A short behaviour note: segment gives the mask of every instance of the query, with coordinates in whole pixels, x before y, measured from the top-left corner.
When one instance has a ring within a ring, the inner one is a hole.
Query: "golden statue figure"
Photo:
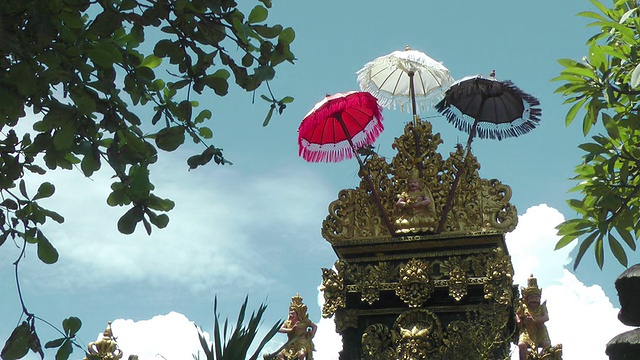
[[[419,177],[417,170],[414,169],[411,173],[410,177],[407,182],[407,191],[398,194],[396,205],[400,210],[401,214],[395,222],[396,229],[396,233],[434,232],[437,225],[435,218],[435,206],[433,202],[433,197],[430,191]]]
[[[541,303],[541,295],[542,289],[538,287],[537,280],[532,274],[528,279],[526,288],[521,288],[522,297],[520,305],[516,313],[519,332],[519,339],[518,343],[520,360],[535,359],[561,359],[561,345],[552,347],[548,332],[545,324],[549,319],[546,302]],[[538,352],[540,348],[543,352]]]
[[[289,341],[294,340],[290,343],[277,355],[277,359],[286,360],[313,360],[313,356],[314,346],[312,340],[316,333],[317,327],[312,321],[308,319],[307,306],[302,303],[302,298],[297,294],[292,299],[289,309],[288,319],[283,324],[278,331],[287,334]]]

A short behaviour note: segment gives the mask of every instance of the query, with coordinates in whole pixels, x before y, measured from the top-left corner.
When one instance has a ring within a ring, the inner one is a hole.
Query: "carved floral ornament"
[[[332,244],[338,244],[343,241],[371,238],[380,238],[411,233],[434,233],[436,227],[428,222],[432,217],[438,224],[442,219],[446,200],[450,193],[458,167],[462,164],[463,149],[458,145],[445,161],[436,150],[442,142],[439,134],[433,134],[431,123],[418,121],[417,124],[410,123],[406,125],[404,134],[396,138],[392,146],[397,152],[389,164],[385,158],[374,154],[367,159],[365,165],[375,187],[382,205],[396,226],[395,234],[390,234],[380,211],[380,206],[376,204],[362,171],[358,172],[361,179],[360,184],[354,189],[347,189],[340,191],[338,198],[329,205],[329,214],[323,222],[322,231],[323,237]],[[480,178],[478,172],[480,166],[475,156],[469,153],[466,160],[466,164],[453,198],[451,209],[448,213],[442,227],[442,232],[470,232],[505,233],[513,230],[518,222],[516,208],[509,202],[511,195],[511,188],[494,179],[490,180]],[[400,195],[407,192],[409,180],[417,174],[422,190],[432,198],[430,206],[434,213],[425,217],[427,222],[414,227],[409,224],[403,224],[403,210],[396,206]],[[420,154],[416,154],[416,149],[420,149]]]

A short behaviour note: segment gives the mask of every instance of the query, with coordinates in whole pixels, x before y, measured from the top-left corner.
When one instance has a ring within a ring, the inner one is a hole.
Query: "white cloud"
[[[149,320],[135,321],[128,319],[117,319],[112,324],[112,332],[120,349],[124,353],[123,359],[127,359],[129,355],[138,355],[139,360],[181,360],[194,359],[193,355],[199,356],[199,359],[206,359],[202,351],[196,326],[183,315],[175,312],[170,312],[169,314],[156,316]],[[204,336],[209,340],[209,333],[203,332]]]
[[[316,335],[313,339],[316,351],[314,353],[314,359],[319,360],[338,360],[339,354],[343,347],[342,338],[336,331],[335,326],[334,315],[330,318],[322,318],[317,324],[318,328],[317,329]],[[320,310],[324,304],[324,298],[323,294],[320,290],[320,285],[318,288],[318,295],[317,302]]]
[[[326,245],[320,241],[304,241],[310,237],[319,238],[317,219],[325,216],[327,202],[335,195],[312,172],[297,168],[275,169],[271,172],[250,177],[232,167],[218,167],[189,172],[173,170],[172,166],[186,166],[181,163],[170,162],[151,171],[156,183],[156,192],[175,201],[177,206],[169,214],[171,221],[166,229],[159,230],[154,228],[152,236],[147,236],[141,224],[133,235],[123,236],[117,232],[116,222],[127,209],[110,207],[104,202],[110,191],[109,186],[112,181],[107,174],[97,174],[91,179],[86,179],[76,172],[54,172],[51,176],[61,194],[68,194],[63,198],[51,199],[46,204],[66,217],[65,224],[47,224],[46,231],[61,255],[59,263],[43,274],[58,279],[55,283],[56,288],[72,288],[80,283],[84,286],[111,285],[127,281],[163,286],[167,283],[181,284],[197,294],[205,290],[226,288],[238,293],[240,284],[246,293],[253,287],[275,284],[271,273],[266,273],[261,269],[283,267],[280,263],[273,264],[270,258],[278,251],[311,251]],[[73,273],[77,275],[65,283],[60,273]],[[47,286],[48,281],[39,272],[41,286]]]

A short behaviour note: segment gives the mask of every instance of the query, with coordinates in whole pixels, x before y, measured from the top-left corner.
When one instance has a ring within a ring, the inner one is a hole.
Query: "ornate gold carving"
[[[357,328],[358,324],[358,314],[356,310],[347,310],[341,309],[336,311],[335,315],[335,319],[336,331],[339,333],[345,332],[344,331],[349,328]]]
[[[434,285],[429,276],[429,262],[425,262],[416,259],[412,259],[405,265],[400,267],[400,277],[398,285],[396,289],[396,293],[405,303],[411,307],[418,307],[428,300],[434,289]]]
[[[382,324],[372,324],[366,328],[362,336],[361,342],[362,344],[362,360],[395,360],[395,346],[397,335],[386,326]]]
[[[346,307],[346,292],[344,283],[344,279],[341,273],[337,272],[332,269],[322,268],[322,275],[323,279],[321,287],[325,301],[322,308],[322,315],[325,319],[331,317],[337,310]],[[338,269],[338,262],[336,262],[336,266]]]
[[[443,346],[439,359],[509,359],[509,345],[513,335],[509,327],[511,313],[508,306],[499,304],[495,303],[481,305],[476,311],[467,312],[467,320],[457,320],[448,324],[444,333]]]
[[[511,305],[513,296],[512,285],[513,270],[510,257],[510,256],[504,254],[504,252],[500,247],[493,250],[493,258],[488,259],[486,270],[486,277],[484,281],[484,297],[487,299],[493,299],[498,303],[504,305]]]
[[[379,294],[382,289],[383,284],[391,280],[392,276],[389,264],[385,262],[380,262],[376,265],[372,265],[370,264],[365,266],[351,265],[346,268],[347,279],[354,282],[356,291],[361,292],[361,301],[366,302],[371,305],[372,304],[379,299]]]
[[[438,353],[443,343],[443,335],[441,323],[436,315],[428,310],[420,309],[408,311],[400,315],[396,321],[395,326],[398,330],[400,335],[396,349],[396,353],[397,359],[407,360],[422,359],[427,359],[430,354]]]
[[[108,322],[108,325],[103,333],[103,337],[99,340],[95,342],[90,342],[88,346],[88,354],[96,357],[100,360],[118,360],[122,358],[123,354],[121,350],[119,349],[115,338],[112,333],[111,326],[111,322]],[[87,360],[86,356],[83,360]]]
[[[468,279],[467,277],[468,259],[462,259],[459,257],[450,257],[449,260],[445,261],[442,266],[445,272],[449,277],[448,281],[449,295],[457,301],[459,301],[467,295],[467,289]]]
[[[375,154],[368,158],[365,164],[380,198],[381,204],[392,219],[402,219],[401,210],[395,206],[398,194],[405,190],[412,171],[420,170],[420,179],[426,188],[430,190],[435,220],[439,221],[458,169],[462,164],[463,149],[459,145],[445,161],[436,149],[442,142],[439,134],[433,134],[431,123],[418,121],[417,124],[409,123],[405,128],[404,134],[396,138],[392,146],[397,152],[390,164],[382,157]],[[469,152],[465,161],[465,167],[453,197],[452,208],[447,217],[443,231],[448,232],[489,232],[496,231],[502,233],[513,230],[517,223],[517,215],[515,207],[510,204],[511,189],[497,180],[480,179],[478,172],[480,166],[475,156]],[[375,202],[369,187],[360,171],[361,180],[357,188],[339,191],[338,198],[329,205],[329,214],[323,222],[322,235],[332,244],[347,241],[369,238],[387,238],[392,236],[384,223],[379,207]],[[431,226],[409,226],[407,231],[431,231]]]

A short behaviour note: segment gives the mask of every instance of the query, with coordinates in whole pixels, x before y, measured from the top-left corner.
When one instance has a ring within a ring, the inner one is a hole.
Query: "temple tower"
[[[340,360],[429,359],[508,359],[511,344],[517,340],[514,309],[517,305],[518,295],[512,280],[513,270],[504,235],[516,227],[517,211],[510,202],[511,188],[497,180],[480,179],[478,172],[480,166],[475,156],[469,152],[463,161],[464,151],[460,145],[445,160],[437,150],[442,141],[439,134],[433,134],[431,123],[418,121],[406,125],[404,134],[394,140],[393,147],[397,153],[390,162],[376,154],[368,156],[359,174],[361,180],[357,188],[341,190],[337,199],[329,205],[329,214],[322,224],[322,235],[330,243],[338,257],[334,267],[322,269],[324,301],[322,317],[335,316],[336,330],[344,337]],[[365,180],[368,175],[372,181],[373,187]]]

